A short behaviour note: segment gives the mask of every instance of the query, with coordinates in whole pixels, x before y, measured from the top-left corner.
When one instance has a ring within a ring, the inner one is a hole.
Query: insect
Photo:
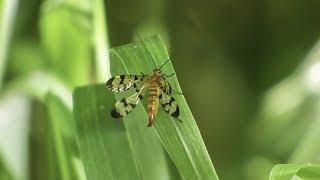
[[[166,78],[173,76],[175,73],[168,75],[162,74],[161,69],[172,59],[169,59],[163,64],[158,69],[151,54],[148,50],[143,40],[139,35],[140,40],[145,48],[146,48],[155,68],[154,69],[151,75],[144,75],[142,72],[141,75],[119,75],[111,77],[107,82],[106,85],[108,89],[114,92],[122,92],[134,89],[134,93],[130,96],[126,98],[123,98],[115,103],[114,109],[112,109],[111,114],[112,117],[117,118],[123,117],[134,110],[134,109],[145,95],[148,90],[149,90],[147,107],[148,123],[147,127],[151,127],[153,125],[155,117],[158,111],[159,106],[160,102],[165,111],[170,115],[181,122],[182,122],[178,117],[180,113],[178,104],[172,95],[172,91],[176,92],[178,91],[173,90],[170,85]]]

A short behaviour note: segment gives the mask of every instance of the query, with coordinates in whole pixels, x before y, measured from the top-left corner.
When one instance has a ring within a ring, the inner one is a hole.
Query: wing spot
[[[123,98],[119,101],[123,103],[124,107],[127,107],[128,103],[127,103],[125,98]]]
[[[174,112],[170,115],[176,118],[179,116],[179,107],[177,105],[175,112]]]
[[[175,100],[172,96],[169,103],[171,105]]]
[[[106,85],[109,89],[112,88],[112,83],[114,79],[114,77],[111,78],[107,81]]]
[[[111,112],[111,116],[114,118],[118,118],[122,117],[119,112],[116,111],[116,109],[113,109]]]
[[[120,79],[121,79],[119,84],[123,84],[125,77],[125,75],[120,75]]]

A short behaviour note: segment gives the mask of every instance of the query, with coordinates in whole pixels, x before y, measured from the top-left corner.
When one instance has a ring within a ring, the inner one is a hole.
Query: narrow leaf
[[[165,148],[183,177],[189,179],[218,179],[215,171],[195,121],[184,97],[176,94],[174,96],[180,107],[180,119],[184,122],[181,123],[171,117],[162,110],[158,113],[154,127],[162,142]],[[169,57],[166,49],[159,36],[154,36],[145,40],[146,48],[140,43],[134,43],[115,48],[110,51],[111,63],[111,72],[113,75],[126,74],[140,74],[141,72],[145,74],[151,74],[154,67],[150,55],[159,68]],[[125,124],[130,123],[133,121],[141,126],[146,126],[146,121],[147,119],[146,112],[136,111],[124,118]],[[168,75],[174,73],[174,71],[171,61],[162,68],[163,73]],[[169,81],[172,87],[177,91],[181,92],[178,82],[176,77],[171,77]],[[136,118],[138,112],[140,117],[144,118]]]
[[[55,154],[56,154],[59,171],[63,180],[78,179],[77,175],[79,174],[76,170],[76,168],[72,161],[72,157],[76,157],[78,154],[78,150],[76,147],[75,131],[73,117],[70,109],[67,108],[59,98],[51,93],[46,94],[46,103],[48,110],[49,118],[49,124],[51,131],[51,135]]]
[[[79,25],[79,14],[76,14],[75,11],[62,5],[52,8],[52,3],[56,4],[56,1],[49,1],[42,6],[40,20],[40,32],[42,44],[45,55],[45,62],[48,66],[49,70],[66,83],[70,87],[77,85],[86,83],[89,79],[90,75],[88,69],[90,67],[91,49],[91,41],[90,36],[84,28],[79,28],[78,23]]]
[[[8,52],[14,24],[18,6],[19,2],[19,0],[2,0],[4,1],[0,1],[2,9],[0,9],[0,60],[0,87],[1,89],[3,77],[4,75]]]
[[[105,12],[105,8],[104,1],[102,0],[94,0],[92,1],[93,9],[93,16],[94,38],[95,49],[96,71],[96,77],[98,81],[99,82],[103,81],[105,77],[110,77],[110,65],[109,58],[106,52],[107,49],[109,49],[108,44],[108,37],[106,28],[107,22],[106,24]]]
[[[281,164],[274,166],[270,174],[269,180],[287,180],[292,178],[295,176],[299,177],[303,179],[320,179],[320,165],[306,165],[288,164]]]
[[[0,156],[0,179],[5,179],[3,180],[8,179],[13,179],[12,172],[9,171],[9,168],[3,160],[2,156],[1,158]]]
[[[96,180],[103,179],[140,179],[136,165],[123,123],[120,121],[111,118],[109,111],[113,107],[114,97],[112,94],[106,95],[105,85],[92,86],[79,88],[74,91],[74,114],[76,121],[78,138],[81,157],[84,163],[87,179],[92,179]]]

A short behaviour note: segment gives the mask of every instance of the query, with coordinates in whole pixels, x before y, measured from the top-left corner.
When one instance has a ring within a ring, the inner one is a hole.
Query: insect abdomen
[[[149,118],[149,122],[148,127],[152,126],[153,122],[158,110],[159,102],[159,90],[158,86],[155,81],[151,81],[150,83],[150,87],[148,101],[148,106],[147,113]]]

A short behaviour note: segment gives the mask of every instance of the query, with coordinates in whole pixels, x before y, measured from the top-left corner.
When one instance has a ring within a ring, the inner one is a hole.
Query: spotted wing
[[[114,108],[111,112],[111,116],[115,118],[118,118],[126,116],[129,113],[134,109],[143,97],[145,93],[145,88],[146,90],[147,83],[144,83],[141,87],[136,89],[136,92],[127,98],[123,98],[115,103],[115,107]]]
[[[157,82],[162,91],[167,94],[170,95],[172,90],[170,85],[166,79],[165,77],[161,77],[157,80],[159,81]]]
[[[115,92],[119,92],[126,91],[132,88],[135,88],[141,86],[142,83],[145,78],[145,76],[143,75],[118,75],[120,76],[115,76],[111,78],[107,81],[106,85],[108,89]]]
[[[165,91],[161,90],[159,97],[160,101],[162,105],[162,106],[167,113],[173,117],[176,118],[178,117],[180,113],[179,111],[179,107],[175,99],[171,96],[163,92]]]

